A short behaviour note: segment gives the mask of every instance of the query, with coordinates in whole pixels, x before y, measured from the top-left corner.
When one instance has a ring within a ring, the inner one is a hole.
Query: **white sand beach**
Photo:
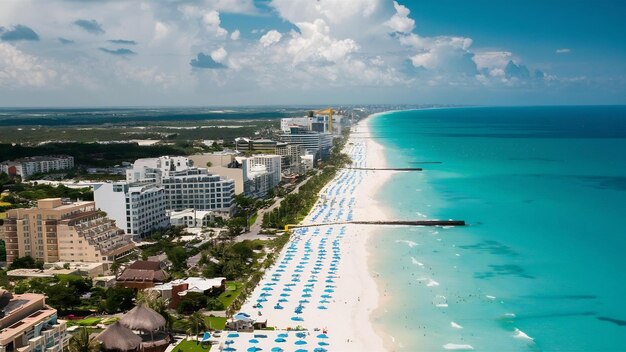
[[[255,347],[267,351],[384,351],[383,339],[375,329],[370,320],[371,313],[379,305],[379,293],[375,282],[368,269],[368,239],[378,227],[367,225],[333,224],[294,229],[292,237],[281,253],[274,266],[269,269],[240,311],[254,319],[267,322],[268,326],[276,327],[277,331],[231,334],[224,333],[220,340],[220,346],[238,351],[254,350]],[[321,191],[319,200],[302,224],[323,224],[354,220],[378,220],[387,219],[374,197],[380,186],[386,182],[392,173],[363,170],[343,170]],[[351,156],[355,167],[385,167],[385,162],[382,147],[369,138],[369,130],[366,119],[354,128],[353,133],[344,151]],[[288,330],[297,329],[305,329],[303,333]]]

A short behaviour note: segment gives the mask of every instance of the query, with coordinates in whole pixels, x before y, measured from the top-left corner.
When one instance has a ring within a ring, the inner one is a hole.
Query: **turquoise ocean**
[[[390,112],[371,117],[372,138],[384,146],[389,167],[422,167],[425,171],[397,173],[379,190],[378,198],[394,217],[402,219],[464,219],[469,226],[453,228],[385,228],[370,240],[371,253],[370,270],[375,272],[384,301],[373,317],[376,325],[394,338],[396,349],[410,351],[435,351],[472,348],[477,351],[626,351],[626,106],[578,107],[489,107],[436,109]]]

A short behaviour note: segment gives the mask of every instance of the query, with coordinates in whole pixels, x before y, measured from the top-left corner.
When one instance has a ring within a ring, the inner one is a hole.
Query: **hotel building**
[[[14,296],[5,291],[1,291],[0,308],[2,312],[0,319],[0,352],[62,352],[67,345],[70,337],[66,330],[66,321],[57,319],[57,310],[45,305],[45,296],[41,294],[26,293]]]
[[[10,209],[7,213],[0,236],[5,241],[8,263],[19,257],[29,256],[47,263],[52,262],[95,262],[112,261],[129,253],[134,249],[134,245],[130,237],[116,226],[114,220],[109,219],[104,213],[97,210],[94,201],[65,202],[60,198],[39,199],[37,207],[31,208]]]
[[[61,155],[57,156],[37,156],[18,159],[11,161],[5,161],[0,164],[0,172],[4,172],[11,176],[19,176],[23,179],[28,179],[31,175],[39,173],[45,173],[57,170],[70,169],[74,167],[74,159],[72,156]]]
[[[161,186],[150,183],[130,183],[123,181],[117,182],[94,185],[94,199],[97,207],[101,210],[106,212],[109,217],[115,220],[118,227],[135,237],[144,237],[150,235],[156,230],[170,225],[166,209],[167,204],[166,199],[165,189]]]

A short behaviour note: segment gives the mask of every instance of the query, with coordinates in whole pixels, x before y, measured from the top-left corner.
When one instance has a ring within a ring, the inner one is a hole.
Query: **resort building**
[[[202,165],[207,165],[210,171],[224,175],[235,182],[235,194],[244,194],[250,197],[264,197],[268,191],[280,183],[282,166],[281,163],[282,157],[278,155],[272,155],[260,154],[247,157],[237,153],[222,152],[218,153],[196,154],[189,157],[195,164]]]
[[[151,261],[137,260],[124,269],[120,275],[116,279],[116,285],[120,287],[139,289],[144,289],[153,287],[166,281],[168,274],[164,271],[162,262],[158,261]]]
[[[188,277],[190,278],[176,280],[163,284],[157,285],[149,289],[159,293],[162,298],[169,300],[171,308],[175,309],[182,298],[189,292],[201,293],[207,296],[214,297],[225,291],[226,285],[226,278],[222,277],[209,279],[200,277]]]
[[[209,173],[208,169],[204,168],[193,167],[193,161],[185,157],[174,157],[164,156],[159,158],[139,159],[135,162],[132,169],[127,171],[127,182],[151,182],[165,190],[166,209],[179,211],[189,208],[200,210],[210,210],[227,215],[231,214],[234,208],[235,182],[217,175]]]
[[[52,278],[56,275],[76,275],[94,278],[108,273],[110,264],[105,262],[86,263],[84,262],[59,262],[57,263],[48,263],[44,264],[44,269],[33,269],[21,268],[7,271],[7,277],[14,279],[37,278]]]
[[[329,155],[332,144],[332,135],[329,133],[309,131],[300,127],[291,127],[289,133],[284,133],[280,135],[280,140],[287,143],[301,145],[304,149],[306,154],[310,154],[313,155],[315,160],[326,158]]]
[[[20,176],[23,180],[28,179],[32,174],[45,173],[58,170],[70,169],[74,167],[74,160],[73,156],[61,155],[58,156],[37,156],[18,159],[11,161],[5,161],[0,164],[0,172],[4,172],[11,176]]]
[[[15,258],[29,256],[46,263],[55,262],[98,262],[111,261],[124,256],[133,251],[135,247],[131,237],[115,226],[115,221],[108,218],[104,213],[97,210],[94,201],[66,202],[59,198],[39,199],[37,207],[14,209],[9,210],[4,221],[3,230],[1,235],[6,244],[7,256],[7,262],[11,263]]]
[[[66,331],[66,321],[57,319],[57,310],[45,305],[45,296],[41,294],[26,293],[26,294],[15,295],[0,289],[0,308],[1,312],[0,323],[0,352],[50,352],[63,351],[70,338]]]
[[[109,217],[115,220],[118,227],[135,237],[144,237],[152,234],[155,230],[169,226],[169,220],[166,209],[166,198],[165,189],[161,186],[151,183],[130,183],[123,181],[119,182],[107,183],[99,184],[94,186],[94,198],[97,208],[107,213]]]
[[[279,142],[268,139],[252,139],[240,137],[235,139],[235,147],[236,151],[243,152],[247,152],[249,151],[261,153],[274,154],[278,143]]]
[[[182,226],[190,228],[200,228],[209,226],[213,222],[215,218],[215,213],[211,211],[201,211],[193,209],[187,209],[180,211],[171,211],[169,216],[170,218],[170,224],[173,226]]]
[[[302,162],[301,157],[305,155],[305,149],[301,144],[287,143],[282,142],[277,144],[276,149],[276,154],[281,156],[281,169],[282,173],[286,175],[297,174],[303,174],[304,170]]]

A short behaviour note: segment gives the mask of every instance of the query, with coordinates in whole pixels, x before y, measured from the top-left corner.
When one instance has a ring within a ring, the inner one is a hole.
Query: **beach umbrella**
[[[293,290],[291,288],[287,287],[286,287],[282,290],[286,292],[290,292]]]
[[[235,332],[236,333],[229,333],[227,336],[227,338],[234,338],[239,337],[239,334]]]
[[[283,338],[289,337],[288,336],[288,334],[286,333],[281,333],[276,336]]]
[[[315,347],[314,352],[327,352],[327,350],[323,348],[319,347],[317,348],[316,349]]]
[[[291,295],[287,293],[283,293],[279,295],[282,297],[287,297]]]
[[[291,286],[295,286],[295,284],[293,283],[289,283],[284,285],[290,287]]]
[[[324,282],[330,283],[334,283],[334,280],[330,279],[329,279]]]
[[[226,340],[225,343],[227,345],[233,344],[234,342],[234,340]]]
[[[300,300],[299,303],[301,304],[306,303],[308,303],[311,302],[305,299],[304,300]]]
[[[232,347],[226,347],[223,351],[227,352],[231,352],[236,351],[236,349]]]
[[[321,300],[320,303],[322,303],[326,304],[331,303],[327,300]]]
[[[302,332],[297,332],[296,335],[296,337],[300,338],[304,338],[306,337],[306,333]]]
[[[283,352],[284,350],[279,347],[274,347],[270,350],[273,352]]]
[[[255,346],[251,347],[246,350],[249,352],[254,352],[261,351],[262,349],[262,348]]]
[[[325,306],[318,306],[318,309],[325,310],[328,308]]]
[[[263,298],[259,298],[261,299],[257,299],[257,302],[267,302],[267,299]]]
[[[327,339],[329,337],[325,334],[320,334],[316,336],[318,337],[317,338],[323,339]]]
[[[323,346],[328,346],[329,344],[329,343],[322,341],[321,340],[318,344],[318,345]]]
[[[325,289],[324,292],[331,293],[335,291],[332,289]]]
[[[288,302],[288,300],[284,298],[279,299],[279,302]]]
[[[328,299],[332,298],[332,296],[327,294],[325,294],[320,297]]]
[[[264,291],[271,291],[274,289],[271,287],[265,287],[261,289]]]
[[[263,334],[254,334],[254,337],[257,338],[267,338],[267,335]]]
[[[310,288],[306,288],[302,291],[307,292],[309,292],[314,291]]]
[[[303,321],[305,320],[301,317],[292,317],[291,320],[294,321]]]
[[[294,343],[297,345],[303,345],[307,344],[307,342],[303,340],[299,340]]]
[[[298,349],[294,352],[309,352],[305,349]]]
[[[307,298],[313,297],[312,296],[312,295],[307,293],[305,294],[303,294],[302,297]]]
[[[274,341],[278,343],[281,343],[286,342],[286,339],[282,338],[283,337],[279,337],[274,340]]]
[[[259,341],[257,339],[253,338],[254,339],[250,339],[249,342],[252,343],[258,343]]]
[[[306,281],[310,282],[316,282],[319,280],[315,279],[310,279]]]

